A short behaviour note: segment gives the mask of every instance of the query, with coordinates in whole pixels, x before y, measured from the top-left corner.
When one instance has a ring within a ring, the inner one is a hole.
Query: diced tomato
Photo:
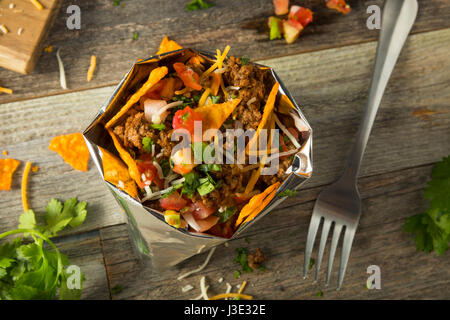
[[[350,6],[347,4],[346,4],[345,0],[327,0],[326,4],[328,8],[333,9],[345,14],[349,13],[351,10]]]
[[[189,211],[192,213],[193,217],[197,220],[204,219],[216,212],[215,208],[208,207],[204,205],[201,201],[199,201],[192,203],[189,207]]]
[[[144,154],[137,160],[136,161],[137,166],[140,173],[145,175],[146,179],[142,182],[143,184],[139,187],[143,188],[146,186],[145,182],[150,181],[150,183],[154,183],[158,188],[162,189],[164,185],[164,184],[163,180],[159,177],[158,172],[156,168],[153,164],[152,158],[150,154]]]
[[[275,14],[278,15],[283,15],[288,13],[289,4],[289,0],[273,0],[273,2],[275,9]]]
[[[292,20],[297,21],[301,24],[303,28],[313,21],[313,12],[309,9],[299,6],[292,6],[290,11],[289,14],[289,20]]]
[[[194,122],[196,121],[200,121],[202,120],[202,116],[198,113],[193,110],[188,106],[187,106],[182,110],[178,110],[174,115],[172,123],[173,129],[180,129],[180,128],[188,130],[191,134],[192,136],[194,133]]]
[[[177,191],[175,191],[166,197],[162,198],[159,200],[161,207],[167,210],[172,210],[179,211],[185,207],[188,203],[185,199],[181,197]]]
[[[176,62],[173,66],[178,76],[183,82],[185,86],[191,88],[195,90],[200,90],[203,88],[202,87],[199,82],[199,75],[191,69],[186,67],[183,63]]]

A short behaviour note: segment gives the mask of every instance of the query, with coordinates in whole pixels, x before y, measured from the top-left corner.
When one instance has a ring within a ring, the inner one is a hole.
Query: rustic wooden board
[[[302,279],[303,254],[313,201],[308,201],[297,205],[275,210],[259,222],[238,240],[229,241],[229,247],[219,246],[214,254],[210,263],[200,274],[193,275],[180,281],[176,280],[177,276],[194,269],[204,262],[206,254],[196,256],[176,267],[161,274],[156,273],[146,261],[139,261],[132,252],[132,248],[125,225],[105,228],[100,231],[104,252],[105,262],[111,287],[122,288],[121,292],[113,295],[113,299],[190,299],[200,294],[199,281],[204,274],[210,287],[210,295],[224,292],[228,281],[233,287],[232,291],[237,292],[236,286],[244,280],[249,282],[244,292],[258,299],[316,299],[318,290],[323,290],[325,299],[449,299],[450,261],[448,253],[441,257],[431,254],[416,252],[412,237],[402,231],[406,217],[420,212],[427,207],[426,201],[422,200],[423,189],[430,175],[432,166],[428,165],[380,175],[362,178],[359,183],[363,199],[363,214],[354,242],[344,286],[341,291],[336,292],[335,288],[338,260],[336,260],[330,288],[324,288],[324,279],[325,267],[321,268],[318,285],[313,283],[313,272],[306,280]],[[250,250],[261,248],[267,254],[266,272],[255,271],[235,279],[233,275],[238,266],[233,261],[237,247],[244,247]],[[365,269],[373,263],[381,268],[381,290],[367,290],[365,287],[368,276]],[[181,288],[188,284],[194,285],[195,289],[187,293],[182,293]],[[220,278],[225,280],[221,283],[217,283]],[[323,261],[328,261],[326,253]]]
[[[164,35],[172,37],[182,45],[212,51],[230,44],[232,48],[231,53],[238,56],[243,55],[259,60],[268,58],[301,53],[371,41],[377,39],[378,31],[367,29],[366,24],[367,17],[366,8],[372,4],[382,5],[382,0],[369,1],[350,0],[353,10],[349,15],[345,16],[326,8],[323,0],[301,0],[294,3],[310,7],[316,13],[314,23],[308,26],[298,41],[291,45],[286,45],[284,40],[269,41],[266,26],[267,17],[273,14],[273,8],[270,0],[241,1],[237,0],[220,0],[214,1],[216,5],[210,9],[192,12],[185,12],[186,0],[167,1],[157,0],[150,7],[147,0],[123,1],[124,7],[113,5],[113,1],[100,0],[90,1],[75,0],[63,5],[46,44],[52,44],[55,49],[52,53],[43,53],[33,74],[29,76],[23,76],[7,70],[0,70],[1,85],[14,89],[14,95],[0,95],[0,102],[17,101],[32,97],[61,93],[55,50],[61,48],[61,55],[66,67],[68,86],[70,90],[79,90],[117,83],[129,69],[133,61],[153,54]],[[421,1],[418,17],[412,32],[416,33],[450,27],[450,2],[441,0]],[[82,16],[81,30],[67,30],[66,21],[69,16],[66,12],[68,5],[80,5]],[[92,82],[86,83],[86,74],[92,53],[98,56],[98,67]],[[140,33],[137,41],[132,40],[134,31]]]
[[[367,176],[436,162],[450,153],[450,117],[449,94],[450,75],[447,57],[450,41],[450,29],[414,35],[410,38],[395,70],[381,106],[364,159],[361,174]],[[77,195],[80,199],[88,201],[91,213],[82,228],[66,231],[70,233],[86,231],[125,222],[125,218],[106,188],[91,161],[88,173],[76,172],[55,153],[47,149],[50,139],[55,136],[83,130],[112,91],[112,86],[86,91],[0,105],[0,150],[7,149],[12,157],[24,161],[29,160],[41,167],[40,171],[31,175],[29,199],[32,208],[42,212],[51,196],[63,199]],[[314,130],[314,175],[303,188],[310,188],[327,184],[336,179],[341,171],[352,140],[357,129],[365,102],[375,47],[375,43],[367,43],[338,49],[333,49],[270,60],[266,62],[274,67],[303,109]],[[23,164],[15,175],[12,191],[0,193],[0,231],[15,227],[21,211],[20,177],[23,169]],[[413,112],[427,107],[437,112],[426,119],[414,117]],[[306,68],[315,72],[303,72]]]
[[[42,51],[43,46],[43,42],[48,34],[51,27],[60,8],[61,4],[61,0],[39,0],[43,7],[42,10],[37,9],[30,0],[16,0],[11,2],[1,1],[0,6],[1,17],[0,22],[10,31],[6,34],[3,34],[0,38],[0,66],[16,72],[27,74],[33,70]],[[13,8],[9,8],[12,2]],[[23,31],[19,34],[19,28]]]

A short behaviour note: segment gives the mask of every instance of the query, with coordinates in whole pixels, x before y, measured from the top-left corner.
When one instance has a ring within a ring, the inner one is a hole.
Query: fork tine
[[[333,235],[332,239],[330,252],[327,270],[326,279],[326,286],[328,286],[332,269],[332,267],[336,250],[339,238],[343,225],[341,224],[335,223],[334,226]]]
[[[310,259],[317,232],[318,229],[320,224],[321,218],[318,214],[314,214],[314,211],[313,213],[309,227],[306,245],[304,260],[304,266],[303,275],[305,279],[307,274]]]
[[[324,223],[322,228],[322,232],[319,249],[317,261],[316,265],[315,278],[316,283],[318,279],[318,275],[320,268],[321,264],[326,243],[328,238],[328,236],[332,221],[328,219],[324,219]]]
[[[340,267],[339,271],[338,284],[337,291],[341,288],[345,274],[349,257],[356,229],[357,228],[350,228],[346,227],[345,234],[343,242],[343,246],[342,251]]]

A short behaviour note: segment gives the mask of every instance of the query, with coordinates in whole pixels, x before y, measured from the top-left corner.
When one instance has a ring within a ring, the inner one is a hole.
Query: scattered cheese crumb
[[[19,27],[17,31],[17,33],[19,36],[23,33],[24,29],[21,27]]]
[[[201,271],[205,268],[209,261],[216,248],[217,247],[213,247],[208,254],[208,255],[204,263],[198,268],[180,276],[176,279],[180,280],[194,273]]]
[[[87,75],[87,81],[90,82],[92,80],[96,66],[96,56],[94,55],[91,56],[90,64]]]
[[[40,168],[36,165],[32,167],[31,170],[33,172],[37,172],[39,169]]]
[[[24,211],[28,211],[29,207],[28,208],[27,193],[27,186],[28,178],[31,167],[31,162],[28,161],[26,164],[22,180],[22,188],[21,186],[22,194],[22,199],[23,207]]]
[[[0,30],[5,34],[7,34],[9,31],[5,25],[3,24],[1,25],[0,26]]]
[[[201,276],[203,277],[200,280],[200,286],[202,294],[203,299],[205,300],[209,300],[209,298],[207,294],[207,290],[208,290],[205,285],[205,276]]]
[[[53,49],[52,45],[48,45],[48,46],[44,48],[44,51],[48,53],[50,53],[54,50]]]
[[[13,9],[15,7],[14,3],[10,3],[9,6],[10,9]]]
[[[35,7],[39,10],[43,10],[43,5],[37,0],[30,0]]]
[[[185,293],[193,289],[194,287],[191,285],[189,284],[183,287],[182,288],[182,292]]]
[[[8,151],[7,150],[3,150],[3,152],[2,152],[4,156],[7,156],[8,155]]]
[[[219,280],[218,278],[218,283],[222,283],[224,279],[223,278],[222,276]]]
[[[56,55],[59,67],[60,75],[60,84],[63,89],[67,89],[66,77],[64,67],[62,60],[60,56],[60,49],[58,49],[56,53]]]
[[[229,246],[228,242],[225,242],[224,245],[225,247],[229,247]]]
[[[0,87],[0,92],[2,92],[8,94],[13,94],[13,90],[8,88]]]

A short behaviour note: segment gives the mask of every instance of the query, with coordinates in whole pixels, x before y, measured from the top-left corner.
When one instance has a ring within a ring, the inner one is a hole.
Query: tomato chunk
[[[137,166],[140,173],[145,176],[145,179],[142,179],[142,185],[139,187],[144,188],[147,184],[148,186],[147,182],[152,183],[154,183],[159,189],[163,189],[164,184],[163,180],[159,177],[158,171],[154,165],[153,166],[153,161],[151,156],[150,154],[146,154],[137,159],[136,162]]]
[[[173,64],[173,66],[178,76],[183,82],[185,86],[191,88],[195,90],[201,90],[202,88],[199,81],[199,75],[191,69],[186,67],[183,63],[178,62]]]
[[[194,122],[197,121],[202,121],[202,116],[198,113],[193,110],[188,106],[187,106],[182,110],[180,110],[176,111],[175,115],[174,115],[172,123],[173,129],[185,129],[191,133],[192,136],[194,133]]]
[[[297,21],[301,24],[303,28],[313,21],[313,12],[309,9],[299,6],[292,6],[290,11],[289,14],[289,20],[292,20]]]
[[[166,197],[162,198],[159,200],[161,207],[167,210],[172,210],[179,211],[185,207],[188,203],[185,199],[181,197],[177,191],[174,191]]]

